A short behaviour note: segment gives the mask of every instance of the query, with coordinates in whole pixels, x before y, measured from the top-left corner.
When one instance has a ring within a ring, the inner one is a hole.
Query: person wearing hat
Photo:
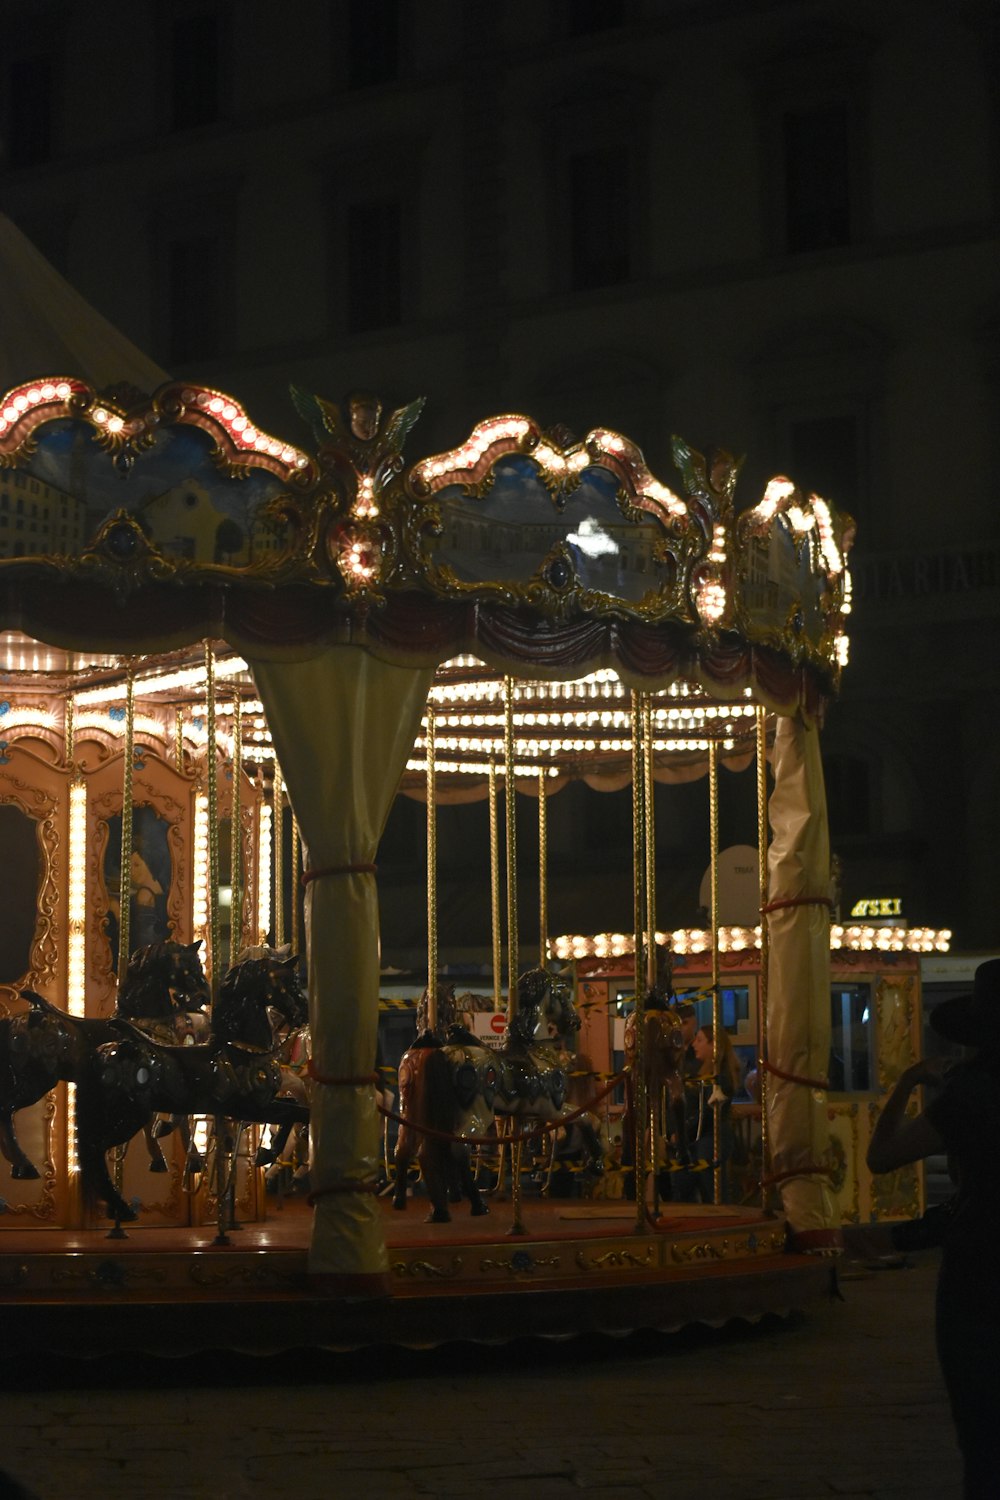
[[[936,1346],[964,1463],[964,1500],[994,1500],[1000,1493],[1000,1273],[996,1267],[1000,1247],[1000,959],[992,959],[976,968],[972,993],[943,1001],[930,1015],[930,1027],[941,1037],[971,1049],[967,1057],[947,1068],[943,1062],[919,1061],[903,1071],[873,1130],[866,1159],[872,1173],[887,1173],[932,1155],[946,1153],[958,1188],[945,1230],[936,1301]],[[907,1115],[907,1106],[914,1088],[924,1084],[941,1085],[935,1097],[919,1114]]]

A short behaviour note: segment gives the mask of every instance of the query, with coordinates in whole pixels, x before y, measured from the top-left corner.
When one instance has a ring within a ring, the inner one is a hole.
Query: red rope
[[[312,881],[334,875],[344,875],[358,873],[366,873],[375,874],[378,866],[373,863],[350,863],[348,864],[308,869],[302,872],[300,880],[303,887],[307,887]]]
[[[829,1089],[829,1079],[816,1079],[795,1074],[781,1069],[763,1059],[759,1059],[759,1065],[766,1071],[786,1081],[800,1084],[804,1086],[825,1091]]]
[[[335,1086],[360,1086],[368,1084],[376,1084],[380,1082],[379,1074],[375,1072],[362,1075],[353,1075],[337,1076],[320,1074],[316,1069],[311,1057],[305,1067],[306,1074],[314,1081],[322,1085]]]
[[[778,898],[763,905],[759,909],[761,914],[767,914],[777,910],[794,907],[810,905],[820,905],[825,906],[832,911],[834,903],[829,896],[803,896],[799,897]]]

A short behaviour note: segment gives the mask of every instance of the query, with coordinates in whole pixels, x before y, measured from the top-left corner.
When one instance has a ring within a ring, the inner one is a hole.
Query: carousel
[[[232,394],[164,378],[105,328],[8,378],[0,407],[0,814],[8,874],[0,975],[0,1143],[9,1173],[0,1198],[0,1291],[11,1337],[59,1350],[338,1347],[656,1327],[789,1310],[825,1284],[842,1239],[829,1127],[831,872],[818,732],[847,657],[851,520],[787,476],[737,508],[738,460],[674,440],[675,480],[654,477],[631,439],[602,427],[579,437],[514,413],[482,420],[454,450],[416,458],[422,399],[387,412],[377,397],[290,390],[289,435],[263,432]],[[756,1188],[725,1202],[717,1107],[709,1192],[682,1202],[668,1192],[675,1135],[663,1119],[665,1045],[677,1069],[678,1004],[694,1001],[713,1024],[716,1071],[733,934],[719,922],[717,804],[719,769],[746,768],[757,812],[759,921],[745,941],[756,965],[752,1008],[758,1165]],[[632,786],[632,932],[557,940],[547,932],[545,805],[564,780],[581,775]],[[392,1078],[377,1068],[381,988],[376,852],[400,785],[427,800],[427,970],[417,1035]],[[438,977],[435,817],[439,799],[457,791],[491,798],[492,975],[483,1004],[464,1004]],[[692,938],[657,929],[655,783],[705,777],[713,869],[698,973],[683,974]],[[519,939],[517,794],[536,804],[540,947],[532,954]],[[549,1195],[555,1142],[582,1120],[596,1143],[572,1200]],[[308,1124],[308,1199],[267,1192],[267,1172]],[[629,1033],[621,1057],[595,1040],[621,1020]],[[616,1171],[632,1188],[615,1197],[602,1180]],[[620,1168],[608,1124],[625,1131]]]

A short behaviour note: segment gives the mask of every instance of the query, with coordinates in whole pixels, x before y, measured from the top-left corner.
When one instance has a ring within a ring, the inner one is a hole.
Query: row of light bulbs
[[[928,953],[949,951],[952,934],[949,929],[861,926],[846,926],[832,923],[830,931],[830,950]],[[563,961],[589,958],[620,958],[630,956],[634,953],[634,934],[603,933],[592,935],[563,935],[550,939],[551,953]],[[656,931],[655,942],[680,955],[710,952],[713,946],[711,929],[679,929],[669,933]],[[761,949],[761,927],[720,926],[718,930],[718,950],[723,953]]]

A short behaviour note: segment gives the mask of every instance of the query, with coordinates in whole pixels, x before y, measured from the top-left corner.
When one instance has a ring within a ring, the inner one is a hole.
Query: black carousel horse
[[[200,1045],[164,1045],[153,1042],[135,1027],[117,1037],[93,1050],[77,1087],[77,1136],[83,1198],[91,1209],[103,1200],[110,1216],[123,1223],[137,1216],[114,1187],[107,1169],[106,1154],[113,1147],[123,1145],[139,1131],[151,1114],[212,1116],[218,1121],[280,1124],[307,1122],[307,1106],[279,1096],[282,1072],[276,1059],[272,1013],[277,1012],[291,1029],[304,1025],[306,1016],[295,960],[269,957],[247,959],[228,970],[213,1008],[211,1041]]]
[[[431,1030],[425,1030],[401,1060],[398,1072],[401,1124],[395,1152],[396,1176],[393,1208],[405,1210],[408,1168],[415,1157],[419,1162],[432,1206],[431,1222],[449,1222],[448,1201],[457,1184],[469,1199],[473,1216],[489,1212],[472,1175],[467,1138],[482,1140],[494,1135],[496,1116],[547,1124],[566,1119],[575,1112],[569,1101],[570,1082],[560,1044],[563,1038],[579,1029],[580,1023],[566,982],[538,967],[521,975],[517,987],[518,1006],[498,1050],[488,1048],[458,1023],[451,1026],[444,1044]],[[579,1122],[589,1155],[588,1169],[596,1175],[603,1171],[604,1153],[598,1133],[584,1116]]]
[[[200,943],[184,944],[170,940],[139,948],[132,955],[111,1018],[79,1017],[68,1014],[32,990],[20,991],[30,1010],[17,1016],[0,1018],[0,1151],[10,1164],[13,1179],[37,1179],[39,1172],[18,1143],[13,1117],[17,1111],[38,1102],[60,1081],[78,1082],[95,1048],[121,1036],[121,1023],[128,1022],[159,1035],[173,1038],[178,1019],[186,1013],[198,1013],[211,997],[199,956]],[[149,1138],[152,1161],[163,1156]]]

